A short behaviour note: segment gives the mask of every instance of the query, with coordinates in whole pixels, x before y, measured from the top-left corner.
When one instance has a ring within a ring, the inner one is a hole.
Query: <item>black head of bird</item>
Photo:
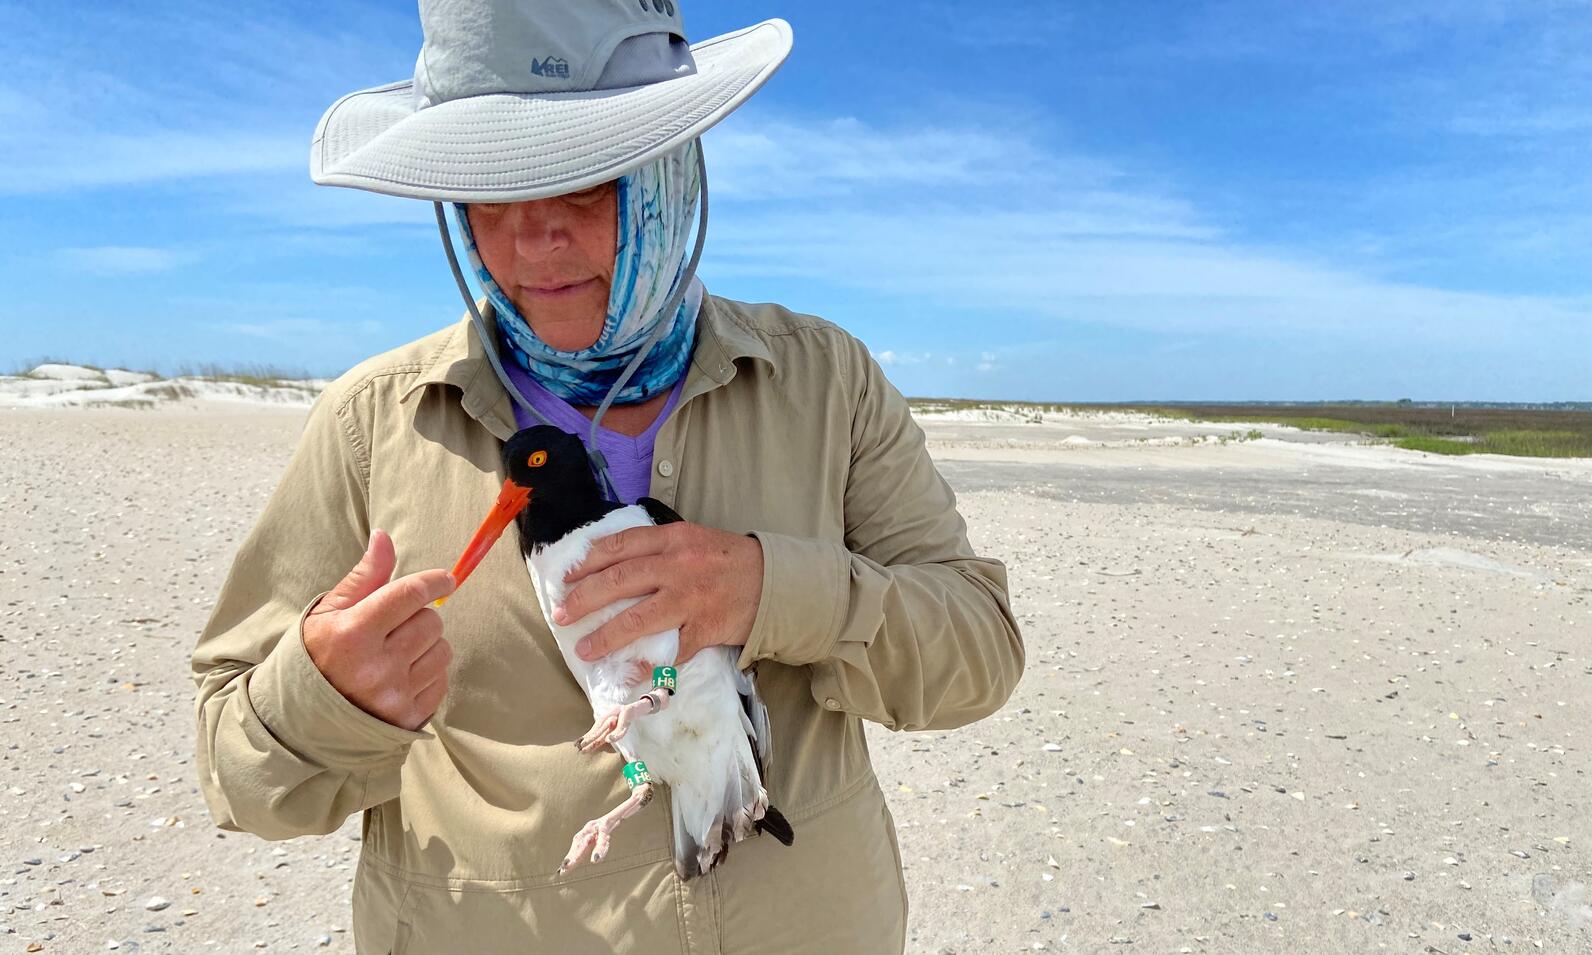
[[[617,506],[605,501],[590,470],[586,451],[578,438],[552,426],[540,425],[517,432],[503,446],[503,459],[507,475],[497,499],[452,570],[457,589],[482,560],[510,522],[519,517],[524,546],[540,548],[559,539],[571,530],[597,519]],[[435,602],[440,607],[446,597]]]
[[[518,431],[504,444],[503,457],[509,481],[535,489],[533,500],[518,514],[523,543],[528,548],[539,548],[555,542],[577,528],[595,521],[618,506],[604,499],[591,467],[585,447],[577,437],[551,425],[538,425]]]

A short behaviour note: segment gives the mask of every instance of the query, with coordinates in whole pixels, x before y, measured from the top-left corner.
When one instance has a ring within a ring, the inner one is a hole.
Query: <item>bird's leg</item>
[[[667,707],[672,697],[677,678],[673,667],[657,667],[653,673],[653,688],[639,699],[631,703],[615,707],[595,722],[591,730],[574,742],[582,753],[594,752],[603,745],[623,738],[633,720],[638,717],[660,712]]]
[[[652,778],[644,764],[638,761],[625,765],[625,775],[633,790],[627,799],[604,816],[587,822],[573,837],[571,847],[559,869],[560,875],[580,864],[581,858],[590,848],[590,862],[600,863],[609,851],[612,833],[622,821],[639,811],[650,803],[654,793]]]
[[[650,714],[662,708],[657,703],[651,692],[635,702],[616,707],[597,720],[591,729],[574,743],[582,753],[593,753],[604,744],[624,738],[632,721],[638,716]]]

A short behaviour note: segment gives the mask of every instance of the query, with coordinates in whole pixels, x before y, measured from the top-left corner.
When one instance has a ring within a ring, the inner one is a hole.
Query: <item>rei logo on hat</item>
[[[564,79],[570,78],[570,69],[566,60],[549,56],[551,57],[540,60],[533,58],[531,71],[534,75],[553,77]]]

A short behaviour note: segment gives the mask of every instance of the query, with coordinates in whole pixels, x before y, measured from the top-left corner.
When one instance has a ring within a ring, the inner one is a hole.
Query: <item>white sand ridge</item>
[[[327,379],[294,379],[247,375],[187,375],[165,378],[150,373],[61,363],[45,363],[19,376],[0,376],[0,407],[105,407],[147,410],[162,407],[197,406],[211,403],[290,408],[309,407],[327,383]]]

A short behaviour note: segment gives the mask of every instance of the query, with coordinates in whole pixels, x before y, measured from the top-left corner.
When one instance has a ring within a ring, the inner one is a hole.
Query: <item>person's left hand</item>
[[[746,644],[762,594],[763,552],[758,539],[683,521],[659,526],[631,528],[597,540],[584,560],[565,576],[570,587],[562,603],[553,609],[553,622],[565,626],[618,600],[633,597],[644,598],[578,642],[576,652],[581,658],[592,662],[640,638],[676,627],[680,632],[680,664],[706,646]]]

